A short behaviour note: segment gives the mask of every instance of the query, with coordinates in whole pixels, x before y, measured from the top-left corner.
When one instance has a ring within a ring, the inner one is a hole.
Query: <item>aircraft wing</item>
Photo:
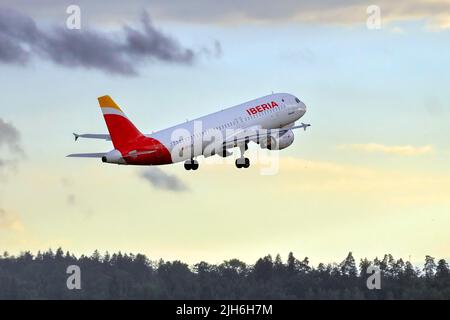
[[[111,136],[108,134],[81,134],[73,133],[76,142],[78,139],[79,138],[94,139],[98,139],[102,140],[111,141]],[[145,134],[145,136],[151,136],[151,134]]]
[[[225,141],[223,141],[223,148],[231,148],[235,146],[235,144],[242,142],[247,142],[252,141],[257,142],[259,139],[268,134],[277,134],[280,136],[290,130],[298,129],[303,128],[306,132],[306,128],[310,126],[310,124],[301,123],[301,125],[294,126],[290,127],[275,129],[263,129],[258,126],[256,127],[251,127],[240,130],[225,138]]]
[[[107,152],[103,153],[88,153],[70,154],[65,157],[72,157],[89,158],[100,158],[107,154],[106,153]]]

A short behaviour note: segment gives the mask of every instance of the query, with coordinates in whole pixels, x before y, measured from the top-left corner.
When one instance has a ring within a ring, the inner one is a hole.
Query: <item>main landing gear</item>
[[[199,166],[199,164],[197,160],[190,159],[190,160],[185,161],[184,166],[185,169],[188,170],[197,170]]]
[[[250,166],[250,162],[249,158],[244,157],[244,154],[248,147],[247,143],[244,143],[239,145],[240,149],[241,157],[235,160],[235,164],[237,168],[247,168]]]
[[[236,159],[235,164],[237,168],[247,168],[251,165],[250,164],[249,158],[243,157]]]

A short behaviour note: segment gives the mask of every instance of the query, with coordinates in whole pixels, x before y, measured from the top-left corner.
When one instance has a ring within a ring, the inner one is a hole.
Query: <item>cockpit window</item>
[[[298,103],[300,103],[300,100],[297,98],[295,98],[295,101]]]

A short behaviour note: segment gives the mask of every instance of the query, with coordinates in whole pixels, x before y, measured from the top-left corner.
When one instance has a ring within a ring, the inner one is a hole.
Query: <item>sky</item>
[[[312,263],[342,261],[350,250],[358,258],[382,256],[386,253],[420,263],[426,255],[450,259],[450,144],[450,109],[450,1],[439,0],[385,1],[205,1],[114,1],[2,1],[0,7],[0,249],[15,253],[61,247],[78,255],[103,251],[145,253],[152,259],[179,259],[191,264],[203,260],[214,263],[235,257],[251,264],[262,255],[280,253],[284,259],[291,250],[299,259],[308,256]],[[273,92],[289,92],[299,97],[309,108],[302,121],[313,124],[307,131],[297,131],[293,145],[279,153],[277,174],[262,175],[270,154],[251,145],[252,167],[238,171],[231,160],[225,163],[207,164],[201,158],[199,171],[185,171],[182,164],[152,168],[102,164],[96,159],[67,159],[65,155],[78,152],[100,152],[112,150],[110,141],[74,141],[72,133],[107,133],[96,98],[109,93],[139,129],[148,133],[265,95]],[[67,28],[68,6],[75,4],[80,10],[80,29]]]

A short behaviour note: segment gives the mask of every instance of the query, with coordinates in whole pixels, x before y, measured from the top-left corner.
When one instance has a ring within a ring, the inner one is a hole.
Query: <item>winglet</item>
[[[76,142],[78,140],[79,136],[78,134],[74,133],[73,134]]]
[[[98,97],[99,104],[101,108],[112,108],[122,111],[119,106],[115,103],[109,95],[105,95],[105,96]]]

